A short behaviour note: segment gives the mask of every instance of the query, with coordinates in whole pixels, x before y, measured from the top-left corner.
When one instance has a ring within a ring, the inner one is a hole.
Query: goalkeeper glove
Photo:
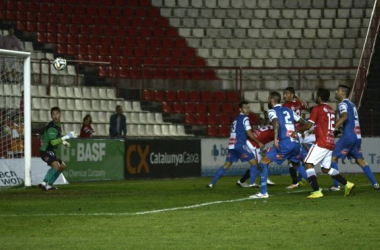
[[[70,142],[69,144],[68,142],[63,140],[62,142],[62,146],[63,144],[66,148],[70,148],[71,144],[70,146]]]
[[[74,131],[69,132],[67,135],[66,135],[62,137],[62,139],[63,141],[68,139],[77,138],[78,136],[78,134]]]

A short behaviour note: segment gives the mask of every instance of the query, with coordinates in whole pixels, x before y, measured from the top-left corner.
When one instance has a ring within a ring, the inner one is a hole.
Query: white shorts
[[[260,162],[261,158],[261,152],[260,148],[257,148],[252,145],[248,140],[247,143],[247,144],[249,148],[255,156],[255,160],[256,158],[257,162]]]
[[[307,163],[313,164],[315,166],[320,163],[322,168],[324,168],[329,169],[331,165],[332,154],[332,150],[331,150],[317,146],[319,145],[313,144],[309,151],[308,152],[307,156],[305,158],[304,162]]]

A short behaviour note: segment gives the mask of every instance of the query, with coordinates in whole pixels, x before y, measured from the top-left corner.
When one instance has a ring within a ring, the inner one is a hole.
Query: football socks
[[[336,162],[332,162],[331,164],[331,168],[332,168],[338,171],[339,170],[338,167],[338,163]],[[333,182],[333,186],[337,187],[339,186],[339,182],[333,178],[332,177]]]
[[[366,166],[362,168],[364,173],[365,173],[366,177],[369,179],[372,184],[373,185],[377,183],[377,182],[373,174],[369,165],[367,164]]]
[[[309,182],[311,186],[314,191],[318,191],[319,190],[319,186],[317,180],[316,172],[315,172],[314,168],[310,168],[312,169],[307,169],[306,171]]]
[[[256,177],[258,173],[258,171],[257,166],[253,165],[251,165],[250,168],[250,184],[254,184],[255,182]]]
[[[211,184],[215,185],[215,184],[219,179],[219,178],[223,176],[226,171],[226,168],[225,170],[223,166],[219,168],[219,169],[215,175],[211,183]]]
[[[261,167],[260,174],[261,194],[266,194],[267,192],[267,186],[268,170],[268,165],[266,164],[260,163],[260,169]]]

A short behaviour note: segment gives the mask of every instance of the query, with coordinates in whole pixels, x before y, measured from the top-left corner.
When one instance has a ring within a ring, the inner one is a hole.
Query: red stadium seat
[[[158,69],[154,69],[153,74],[154,78],[157,79],[164,79],[165,77],[164,78],[165,74],[164,69],[160,68],[156,68]]]
[[[125,40],[125,46],[133,47],[136,46],[136,41],[135,37],[126,37]]]
[[[17,21],[16,24],[16,26],[18,30],[26,30],[26,22]],[[1,9],[0,11],[0,16],[1,14]]]
[[[219,103],[217,103],[211,102],[213,103],[209,103],[208,106],[208,112],[213,113],[218,113],[220,112]]]
[[[128,7],[126,8],[124,8],[123,11],[123,16],[128,17],[133,17],[134,15],[134,8]]]
[[[219,136],[224,137],[229,137],[230,135],[230,126],[219,126]]]
[[[165,70],[165,74],[167,79],[177,79],[178,77],[178,71],[177,69],[169,68]]]
[[[164,27],[169,26],[169,22],[167,18],[163,17],[159,18],[157,18],[156,23],[157,21],[157,26]]]
[[[17,10],[22,12],[26,12],[28,9],[27,3],[19,1],[17,4]],[[13,10],[15,10],[14,8]]]
[[[146,53],[147,51],[147,56],[150,57],[156,57],[158,56],[158,52],[156,48],[154,47],[148,47]]]
[[[109,46],[105,45],[100,45],[99,48],[99,54],[102,55],[109,55]]]
[[[85,45],[78,45],[78,54],[83,55],[87,55],[88,53],[88,47],[85,43]]]
[[[46,38],[45,33],[40,33],[38,32],[36,36],[36,40],[41,43],[45,43],[47,39]]]
[[[119,25],[125,27],[130,26],[130,18],[126,17],[120,17],[119,20]]]
[[[194,124],[195,122],[194,115],[192,114],[186,113],[184,118],[184,122],[187,124]]]
[[[207,117],[207,124],[209,124],[213,125],[217,124],[217,115],[215,114],[208,114]]]
[[[165,31],[167,37],[178,37],[178,33],[176,28],[171,27],[167,27],[166,29],[166,33]]]
[[[69,4],[65,4],[63,5],[62,6],[62,13],[67,14],[72,14],[73,10],[72,7],[73,6]]]
[[[192,66],[193,64],[193,60],[189,58],[185,58],[181,60],[181,65],[188,66]]]
[[[131,64],[134,66],[140,67],[142,63],[142,58],[140,57],[135,57],[131,59]]]
[[[173,112],[176,113],[183,113],[184,111],[184,105],[180,102],[174,102],[173,105]]]
[[[98,6],[98,10],[97,11],[99,16],[108,16],[108,7],[104,6]]]
[[[184,55],[187,57],[192,58],[197,56],[196,51],[194,48],[188,48],[184,49]]]
[[[159,51],[161,57],[169,57],[171,56],[171,52],[170,49],[164,48],[160,48]]]
[[[166,61],[167,62],[166,58],[158,58],[156,62],[157,65],[166,65]]]
[[[85,6],[83,5],[74,5],[74,14],[79,15],[84,15],[86,12]]]
[[[27,18],[24,12],[22,12],[18,11],[16,15],[16,20],[19,21],[27,21]],[[0,19],[4,19],[7,17],[4,17],[0,16]],[[3,12],[3,10],[0,10],[0,14],[4,13]]]
[[[37,22],[36,26],[37,32],[46,32],[46,23],[43,23]]]
[[[180,60],[176,58],[169,58],[167,62],[169,66],[170,65],[172,66],[176,66],[180,65]]]
[[[68,28],[68,32],[72,34],[78,34],[80,29],[80,26],[76,24],[69,24]]]
[[[57,42],[61,44],[67,44],[67,36],[63,34],[57,34]]]
[[[92,30],[90,26],[86,25],[81,25],[80,28],[80,34],[85,35],[87,37],[87,41],[89,39],[88,35],[92,34]]]
[[[136,47],[134,51],[134,55],[137,57],[145,57],[146,53],[145,47]]]
[[[205,91],[201,92],[201,99],[204,101],[212,101],[213,99],[213,93],[210,91]]]
[[[42,13],[50,13],[51,10],[50,5],[51,4],[44,3],[40,3],[39,8],[39,12]]]
[[[39,12],[37,16],[37,20],[40,22],[47,22],[48,20],[48,14],[43,12]]]
[[[202,58],[196,58],[194,62],[194,65],[199,66],[206,66],[205,60]]]
[[[189,94],[189,100],[194,101],[199,101],[200,99],[200,95],[199,91],[190,91]]]
[[[152,27],[156,26],[156,22],[154,18],[146,17],[148,18],[144,18],[143,21],[143,26],[148,27]]]
[[[126,31],[126,30],[124,26],[117,26],[119,27],[115,27],[115,35],[120,36],[125,36],[127,34]]]
[[[162,42],[163,42],[163,47],[170,48],[174,47],[174,40],[171,38],[164,38]]]
[[[107,26],[103,26],[103,29],[104,35],[108,36],[112,36],[115,35],[115,28],[113,27]],[[118,35],[120,35],[119,33]]]
[[[67,54],[66,45],[67,44],[57,44],[56,50],[57,48],[57,53],[62,55]]]
[[[176,38],[175,45],[176,47],[181,48],[185,48],[187,47],[187,43],[185,39],[183,38],[178,38],[177,40]]]
[[[143,100],[152,101],[154,100],[154,92],[151,90],[143,90],[142,98]]]
[[[122,9],[118,7],[111,7],[109,10],[110,15],[114,17],[122,16],[121,15],[121,11]]]
[[[117,36],[119,37],[114,37],[113,40],[113,45],[121,47],[124,46],[124,41],[123,37],[121,37]]]
[[[160,11],[158,8],[151,8],[148,10],[148,13],[149,11],[148,16],[153,17],[159,17],[161,16]]]
[[[47,43],[57,43],[57,34],[55,33],[47,33],[46,40]]]
[[[70,34],[67,35],[67,40],[68,44],[77,44],[78,42],[78,36],[75,34],[76,35]]]
[[[117,57],[121,55],[120,51],[120,47],[118,46],[111,46],[110,48],[110,52],[111,56]]]
[[[206,113],[207,111],[207,107],[205,103],[201,102],[200,102],[196,104],[196,111],[199,113]]]
[[[28,5],[28,11],[34,12],[38,12],[38,4],[35,2],[30,2]]]
[[[149,16],[147,12],[147,9],[143,8],[136,8],[135,11],[135,15],[139,17],[144,17]]]
[[[88,45],[88,54],[93,55],[98,55],[98,46],[94,45]]]
[[[195,123],[201,125],[207,124],[207,115],[203,113],[197,113],[195,116]]]
[[[164,99],[164,92],[160,90],[155,90],[154,93],[154,99],[157,101],[163,101]]]
[[[153,30],[153,36],[158,37],[163,37],[165,36],[165,32],[163,28],[157,27]]]
[[[171,91],[166,91],[165,94],[166,100],[169,101],[175,101],[177,100],[176,93],[177,92]]]
[[[191,73],[191,77],[194,79],[203,79],[203,71],[199,69],[194,69]]]
[[[67,47],[67,53],[71,55],[77,55],[78,53],[77,47],[76,45],[68,44]]]
[[[131,37],[138,37],[139,35],[139,29],[136,27],[129,27],[127,30],[128,35]]]
[[[7,9],[12,11],[16,11],[17,9],[17,2],[15,1],[7,1]]]
[[[89,41],[90,45],[98,45],[100,40],[99,37],[100,36],[90,36],[90,37]]]
[[[61,5],[57,4],[52,4],[51,7],[51,14],[57,15],[57,13],[62,13],[61,9]]]
[[[136,37],[136,42],[138,47],[147,47],[148,45],[148,39],[145,37],[138,37],[137,39]]]
[[[227,93],[227,100],[231,102],[239,102],[238,92],[234,91],[230,91],[228,92]]]
[[[219,123],[223,125],[227,125],[231,124],[231,122],[230,115],[226,114],[220,114],[219,117]]]
[[[234,111],[233,105],[232,104],[228,102],[229,103],[222,103],[222,111],[223,113],[227,113],[232,114]]]
[[[157,48],[161,47],[161,38],[156,38],[152,37],[151,39],[150,37],[149,44],[151,47]]]
[[[126,67],[132,66],[131,65],[129,57],[121,57],[120,61],[120,65]]]
[[[215,126],[208,126],[207,129],[207,135],[213,137],[215,137],[219,136],[218,132],[218,128]]]
[[[71,22],[74,24],[81,24],[83,23],[82,16],[78,15],[72,15]]]
[[[26,20],[31,22],[35,22],[37,21],[37,17],[36,13],[31,12],[27,12],[26,15]],[[7,18],[13,20],[16,18],[15,12],[7,11]]]
[[[48,16],[48,21],[51,23],[58,23],[59,21],[59,16],[57,14],[53,13],[49,13]]]
[[[182,101],[187,101],[188,99],[188,92],[186,91],[177,91],[177,100]]]
[[[119,76],[122,78],[128,78],[130,77],[129,70],[127,68],[121,67],[119,69]]]
[[[182,57],[183,56],[182,51],[182,49],[172,49],[172,56],[175,57]]]
[[[95,14],[93,21],[94,19],[94,24],[100,26],[100,25],[104,25],[105,23],[105,21],[104,16],[96,15]]]
[[[133,48],[131,47],[124,47],[122,51],[122,55],[126,57],[132,57],[133,55]]]
[[[101,39],[101,45],[105,45],[109,46],[112,45],[112,38],[107,36],[103,36]]]
[[[192,113],[196,112],[196,108],[194,103],[192,102],[188,102],[186,103],[185,104],[185,112],[188,113]]]
[[[140,35],[143,37],[150,37],[152,33],[152,31],[150,27],[141,27],[140,30]]]
[[[89,26],[87,25],[91,25],[94,24],[93,17],[94,16],[88,15],[82,15],[83,24],[87,26],[88,28]]]
[[[47,26],[47,32],[52,33],[56,33],[57,31],[57,25],[54,23],[48,23]]]
[[[172,113],[173,111],[171,104],[172,103],[167,102],[163,102],[162,104],[163,112],[168,113]]]
[[[87,5],[86,8],[86,13],[90,15],[95,15],[99,14],[97,12],[97,6],[95,5]]]
[[[205,69],[204,72],[204,77],[207,79],[212,80],[216,80],[217,78],[214,70],[210,69]]]
[[[151,6],[151,4],[150,0],[139,0],[139,5],[142,6]]]
[[[212,98],[216,101],[220,101],[221,102],[225,101],[226,95],[226,93],[222,91],[215,91],[214,94],[214,98]]]

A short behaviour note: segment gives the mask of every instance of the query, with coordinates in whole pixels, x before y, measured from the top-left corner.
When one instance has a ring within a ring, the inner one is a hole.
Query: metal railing
[[[368,28],[366,37],[365,39],[361,56],[357,70],[356,76],[354,81],[350,98],[356,105],[359,109],[360,107],[363,94],[367,86],[367,78],[369,71],[369,69],[374,52],[374,48],[376,41],[378,33],[380,17],[380,1],[376,0],[372,12],[371,17]]]

